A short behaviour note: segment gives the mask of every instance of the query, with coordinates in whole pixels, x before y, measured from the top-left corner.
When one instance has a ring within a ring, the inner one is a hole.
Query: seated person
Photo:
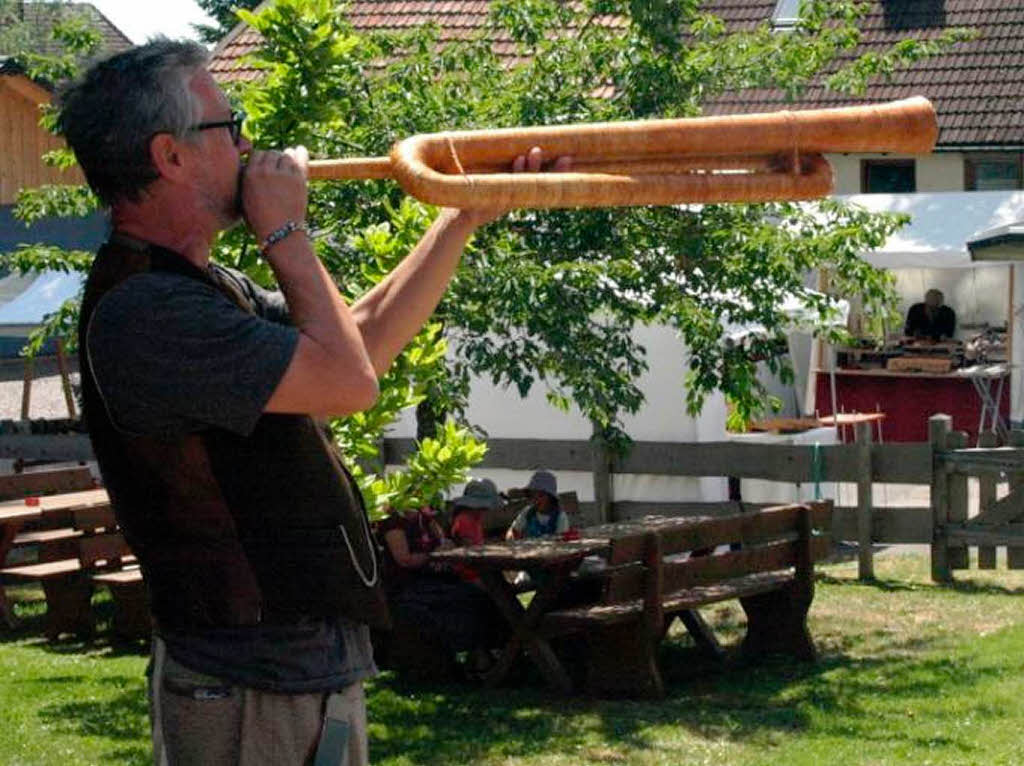
[[[937,341],[953,338],[956,326],[956,315],[953,309],[943,304],[944,297],[941,291],[934,289],[929,289],[926,293],[924,302],[916,303],[909,309],[904,330],[904,335],[915,338],[923,338]]]
[[[484,542],[485,534],[483,524],[483,515],[485,511],[497,509],[501,504],[501,499],[493,481],[486,479],[472,480],[466,485],[463,495],[453,501],[451,536],[457,545],[479,545]]]
[[[465,487],[463,495],[453,501],[451,532],[451,538],[456,545],[463,546],[482,545],[485,541],[485,533],[483,525],[483,515],[485,511],[497,509],[502,502],[494,482],[488,479],[472,480]],[[460,565],[455,567],[455,571],[467,582],[479,583],[479,576],[475,570],[468,566]]]
[[[506,539],[521,539],[556,535],[563,536],[569,529],[569,520],[567,515],[559,506],[556,477],[548,471],[537,471],[532,476],[525,490],[530,503],[516,516],[506,535]]]
[[[469,652],[474,672],[482,672],[490,659],[488,648],[499,646],[504,637],[505,624],[493,603],[481,589],[464,581],[450,567],[431,561],[430,552],[452,546],[452,542],[445,537],[432,508],[424,506],[417,510],[393,511],[378,526],[384,549],[384,581],[396,633],[402,631],[404,641],[410,632],[440,656],[453,657],[456,652]]]

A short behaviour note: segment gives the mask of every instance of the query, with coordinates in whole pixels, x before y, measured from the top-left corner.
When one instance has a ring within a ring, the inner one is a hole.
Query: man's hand
[[[543,170],[558,172],[567,172],[571,170],[572,157],[563,156],[556,159],[549,168],[543,168],[543,153],[540,147],[533,147],[528,154],[516,157],[512,164],[512,173],[527,172],[539,172]],[[474,229],[494,221],[508,213],[509,209],[478,209],[474,210],[460,210],[457,218],[470,224]]]
[[[308,153],[305,147],[300,146],[280,151],[252,151],[241,177],[241,197],[243,214],[247,223],[259,242],[263,241],[269,234],[289,221],[301,222],[305,221],[308,192],[307,184],[308,170]]]

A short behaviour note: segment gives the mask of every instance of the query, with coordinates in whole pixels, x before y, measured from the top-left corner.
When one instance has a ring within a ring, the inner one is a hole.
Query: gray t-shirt
[[[132,434],[170,436],[188,434],[214,425],[242,435],[250,434],[291,360],[299,335],[290,322],[283,294],[262,289],[238,272],[213,266],[221,280],[227,280],[252,303],[255,314],[246,312],[212,284],[170,272],[148,272],[130,277],[105,294],[95,309],[87,333],[87,357],[113,425]],[[367,627],[341,618],[335,622],[312,620],[292,626],[262,626],[183,633],[161,632],[171,655],[184,666],[239,684],[284,693],[333,691],[376,674]]]

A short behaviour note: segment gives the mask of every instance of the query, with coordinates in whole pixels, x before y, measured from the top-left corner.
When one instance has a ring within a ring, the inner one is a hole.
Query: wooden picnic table
[[[612,539],[642,531],[656,531],[699,523],[703,517],[680,518],[650,516],[639,519],[580,529],[579,540],[539,539],[494,542],[481,545],[437,551],[430,554],[432,561],[469,566],[479,573],[482,585],[512,629],[512,634],[495,666],[484,679],[489,686],[499,683],[507,677],[517,656],[524,650],[550,685],[561,693],[571,693],[573,683],[539,627],[543,618],[556,604],[572,574],[586,557],[606,553]],[[505,571],[530,571],[537,587],[529,606],[524,608],[513,585],[504,576]]]
[[[105,489],[92,489],[39,497],[37,502],[28,503],[25,498],[0,502],[0,567],[2,567],[23,524],[27,521],[34,520],[52,514],[65,514],[77,509],[85,508],[109,506],[109,498]],[[7,627],[14,627],[17,623],[10,604],[7,599],[4,587],[0,583],[0,618]]]
[[[606,541],[567,541],[543,539],[490,542],[483,545],[437,551],[431,554],[431,559],[439,562],[469,566],[479,573],[482,585],[512,629],[512,633],[495,666],[484,679],[491,686],[505,679],[520,652],[525,650],[549,684],[564,694],[570,692],[573,684],[548,642],[537,630],[540,621],[555,602],[570,575],[586,556],[599,552],[607,545]],[[524,608],[519,600],[515,589],[504,576],[504,572],[523,570],[543,574],[537,580],[538,586],[528,607]]]

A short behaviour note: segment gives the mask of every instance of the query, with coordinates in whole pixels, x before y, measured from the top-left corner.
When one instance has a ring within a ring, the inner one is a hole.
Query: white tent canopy
[[[22,289],[15,297],[0,305],[0,336],[25,336],[41,324],[47,315],[57,311],[65,301],[77,295],[84,281],[84,275],[77,273],[66,273],[58,271],[46,271],[35,275],[27,285],[25,276],[11,275],[0,280],[0,295],[3,291],[3,285],[10,280]]]
[[[1024,215],[1024,191],[973,191],[900,194],[866,194],[842,196],[840,200],[856,204],[875,212],[894,212],[910,214],[911,220],[907,225],[890,237],[882,249],[864,254],[864,258],[875,266],[892,269],[905,268],[975,268],[986,265],[971,261],[966,243],[987,230],[1019,221]]]

